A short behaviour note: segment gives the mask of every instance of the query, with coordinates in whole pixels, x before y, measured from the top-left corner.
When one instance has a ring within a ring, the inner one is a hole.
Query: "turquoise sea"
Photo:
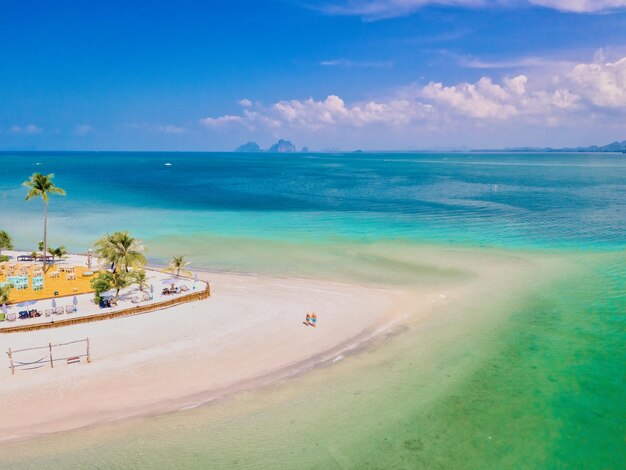
[[[536,259],[546,257],[568,267],[559,275],[537,272],[534,285],[493,293],[494,301],[468,302],[463,313],[478,320],[465,331],[452,325],[432,331],[419,324],[391,333],[334,365],[320,367],[281,385],[240,394],[222,402],[166,415],[37,438],[36,445],[29,441],[0,446],[0,468],[377,468],[626,468],[626,155],[609,154],[361,153],[345,154],[87,153],[0,153],[0,228],[11,232],[19,249],[33,250],[41,236],[41,204],[25,201],[22,183],[33,172],[51,173],[69,195],[52,199],[49,211],[49,244],[64,244],[73,252],[85,252],[101,234],[123,228],[146,242],[151,260],[159,264],[172,254],[186,253],[198,269],[252,272],[364,282],[410,288],[438,282],[452,274],[438,266],[436,257],[447,253],[477,264],[484,258]],[[485,316],[498,318],[498,322],[480,323]]]

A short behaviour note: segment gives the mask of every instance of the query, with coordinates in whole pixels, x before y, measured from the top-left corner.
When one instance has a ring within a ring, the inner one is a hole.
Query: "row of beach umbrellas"
[[[31,307],[33,306],[38,302],[33,300],[34,301],[26,301],[16,304],[17,307]],[[1,308],[2,312],[6,315],[8,311],[8,308],[6,304],[3,304]],[[53,298],[51,304],[52,309],[57,307],[56,299]],[[75,295],[72,302],[75,307],[76,307],[78,303],[78,299]]]

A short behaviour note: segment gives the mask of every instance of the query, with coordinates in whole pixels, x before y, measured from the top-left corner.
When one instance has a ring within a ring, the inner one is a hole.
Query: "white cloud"
[[[245,110],[242,116],[227,115],[215,118],[208,117],[199,121],[205,127],[221,129],[235,125],[240,125],[252,129],[263,127],[276,129],[283,128],[295,128],[313,131],[331,127],[344,126],[358,128],[374,124],[391,125],[405,125],[416,119],[423,119],[431,110],[430,106],[404,99],[391,99],[384,102],[370,101],[347,106],[342,98],[331,94],[324,100],[317,100],[310,98],[303,100],[283,100],[275,103],[267,108],[259,106],[255,111]]]
[[[324,3],[318,8],[326,13],[336,15],[347,15],[360,16],[369,20],[375,20],[407,15],[412,13],[422,7],[429,5],[442,5],[472,7],[482,6],[487,3],[483,0],[347,0],[349,1],[333,2]]]
[[[432,81],[425,85],[414,84],[398,90],[388,98],[347,104],[340,96],[330,95],[323,100],[309,99],[281,100],[268,106],[256,103],[238,115],[227,115],[202,119],[201,124],[212,129],[231,129],[242,128],[261,132],[272,131],[296,131],[303,135],[327,130],[348,133],[361,129],[371,132],[422,132],[426,129],[453,127],[466,130],[484,123],[502,124],[513,130],[519,125],[541,126],[554,128],[563,125],[569,125],[586,128],[591,115],[598,125],[603,121],[615,124],[616,113],[626,118],[626,57],[614,62],[583,63],[562,68],[557,71],[551,67],[541,70],[533,68],[525,73],[496,79],[486,76],[476,81],[447,84]]]
[[[475,83],[462,83],[447,87],[440,83],[430,82],[422,91],[422,96],[437,103],[443,104],[463,115],[475,118],[486,118],[505,119],[517,114],[519,111],[514,103],[514,96],[519,95],[518,90],[523,87],[527,80],[526,76],[521,75],[515,78],[509,83],[514,84],[514,89],[508,89],[492,82],[490,78],[484,77]]]
[[[525,5],[534,5],[565,12],[584,13],[591,13],[604,12],[626,8],[626,0],[354,0],[326,1],[322,0],[316,4],[318,10],[331,15],[342,15],[359,16],[367,20],[377,20],[409,15],[424,7],[431,5],[464,7],[471,8],[518,7]]]
[[[568,77],[576,88],[577,92],[596,106],[608,108],[626,108],[626,57],[615,62],[603,63],[580,64],[576,65],[568,75]]]
[[[606,11],[614,9],[626,8],[626,0],[530,0],[531,4],[542,6],[566,12],[585,13],[590,13]]]
[[[244,98],[245,99],[241,99],[238,103],[242,106],[244,107],[248,107],[252,106],[252,102],[248,99]]]
[[[239,124],[244,123],[244,119],[240,116],[229,115],[225,115],[217,118],[213,118],[209,117],[199,120],[201,124],[207,127],[214,128],[219,128],[234,124]]]
[[[16,125],[11,127],[10,132],[10,133],[17,134],[21,134],[32,135],[41,133],[43,130],[37,126],[33,124],[28,124],[28,125],[24,127],[18,126]]]
[[[353,67],[372,68],[390,68],[393,66],[393,62],[389,61],[356,61],[344,59],[335,59],[322,61],[318,65],[327,66]]]

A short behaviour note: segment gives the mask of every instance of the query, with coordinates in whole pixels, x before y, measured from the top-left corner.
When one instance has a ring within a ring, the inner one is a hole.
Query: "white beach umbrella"
[[[6,315],[8,310],[6,304],[3,304],[2,307],[2,312]]]
[[[52,308],[56,308],[57,304],[56,306],[56,301],[53,297],[52,302]]]

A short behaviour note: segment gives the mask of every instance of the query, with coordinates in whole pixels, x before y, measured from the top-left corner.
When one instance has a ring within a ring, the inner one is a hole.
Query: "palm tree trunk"
[[[45,273],[46,269],[46,261],[47,255],[46,257],[47,249],[47,204],[44,200],[44,222],[43,243],[43,270]]]

